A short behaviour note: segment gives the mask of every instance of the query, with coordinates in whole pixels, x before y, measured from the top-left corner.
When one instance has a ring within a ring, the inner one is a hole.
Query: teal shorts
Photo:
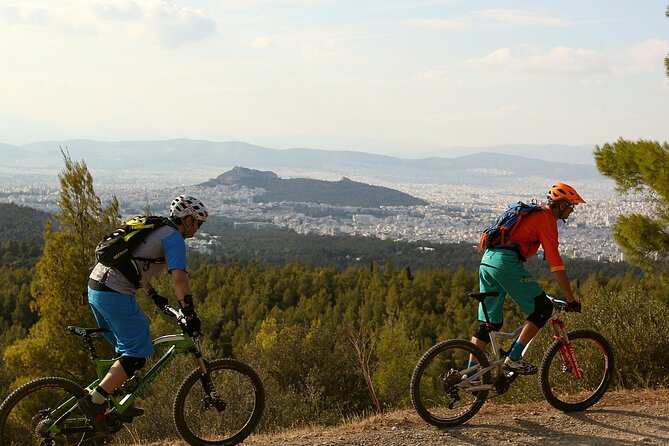
[[[89,287],[88,291],[89,303],[99,327],[111,329],[111,333],[104,333],[105,337],[114,347],[117,354],[137,358],[144,358],[152,355],[154,351],[149,326],[149,321],[140,308],[133,294],[123,294],[111,291],[100,291],[94,290]]]
[[[534,278],[525,269],[522,262],[514,251],[506,249],[489,249],[484,252],[479,269],[480,292],[496,291],[500,294],[496,297],[489,297],[485,301],[491,323],[503,324],[504,301],[507,293],[526,316],[535,312],[535,298],[545,293],[541,287]],[[481,305],[479,305],[478,317],[479,321],[485,321],[485,316]]]

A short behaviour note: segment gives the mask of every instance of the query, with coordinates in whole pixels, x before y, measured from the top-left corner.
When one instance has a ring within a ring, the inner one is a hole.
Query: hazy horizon
[[[358,151],[402,157],[441,156],[452,147],[490,147],[512,144],[555,144],[592,147],[621,138],[668,140],[669,90],[663,62],[668,52],[666,1],[597,1],[584,3],[510,2],[443,0],[250,0],[230,2],[179,0],[64,0],[58,3],[36,0],[0,5],[0,38],[7,44],[2,47],[0,130],[4,142],[17,145],[38,141],[82,138],[102,141],[192,139],[246,142],[279,149],[298,147]]]

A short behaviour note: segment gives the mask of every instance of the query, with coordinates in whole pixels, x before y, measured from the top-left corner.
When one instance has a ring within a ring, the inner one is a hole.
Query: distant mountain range
[[[345,206],[371,207],[392,206],[427,205],[426,201],[396,190],[353,181],[345,177],[339,181],[328,181],[300,178],[281,179],[272,171],[260,171],[239,166],[197,186],[212,187],[217,185],[236,186],[241,186],[264,189],[264,193],[254,196],[254,202],[306,202]]]
[[[333,151],[314,149],[272,149],[241,142],[218,142],[184,139],[163,141],[134,141],[104,142],[85,140],[72,140],[56,142],[41,142],[17,146],[0,144],[0,181],[51,178],[56,181],[56,176],[64,166],[59,147],[67,148],[73,160],[84,160],[96,179],[137,181],[137,178],[153,176],[158,179],[167,174],[189,180],[196,176],[202,177],[203,172],[220,172],[239,166],[276,172],[285,177],[347,178],[369,178],[392,183],[475,184],[499,185],[516,178],[537,177],[549,180],[579,181],[603,178],[597,171],[592,161],[592,149],[584,146],[502,146],[453,158],[434,157],[419,159],[409,159],[351,151]],[[505,151],[516,154],[498,153]]]

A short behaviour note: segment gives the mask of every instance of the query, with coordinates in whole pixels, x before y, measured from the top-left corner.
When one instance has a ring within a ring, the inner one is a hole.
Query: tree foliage
[[[65,167],[59,178],[60,183],[59,214],[55,215],[57,226],[46,225],[44,233],[44,248],[43,253],[35,268],[31,289],[33,298],[32,309],[38,314],[38,320],[30,329],[29,334],[5,350],[5,361],[10,369],[20,371],[23,379],[38,376],[48,372],[78,378],[85,374],[88,362],[75,336],[70,336],[65,328],[69,325],[92,325],[93,320],[84,296],[87,276],[94,261],[94,250],[96,243],[119,218],[118,205],[115,199],[107,206],[103,207],[93,188],[93,181],[85,163],[72,161],[67,151],[62,151]]]
[[[607,143],[595,149],[595,158],[598,170],[615,181],[617,190],[621,193],[633,192],[645,194],[646,198],[654,205],[651,216],[636,213],[626,216],[620,216],[614,227],[614,239],[621,247],[629,259],[651,270],[669,271],[669,144],[646,140],[631,141],[620,138],[612,144]],[[669,54],[665,59],[666,74],[669,78]],[[669,6],[665,14],[669,17]]]
[[[669,77],[669,56],[668,54],[665,58],[665,62],[666,72],[667,77]],[[667,7],[666,16],[669,17],[669,7]]]
[[[2,217],[2,225],[0,225],[0,241],[37,240],[41,245],[43,234],[43,225],[52,217],[49,213],[37,210],[27,206],[18,205],[11,203],[0,203],[0,214]]]
[[[614,143],[596,147],[595,156],[598,168],[601,172],[615,180],[618,191],[622,193],[631,192],[643,193],[654,205],[652,214],[648,215],[637,213],[620,216],[614,226],[614,238],[621,247],[630,260],[649,268],[666,270],[669,265],[669,144],[646,140],[630,141],[619,139]]]

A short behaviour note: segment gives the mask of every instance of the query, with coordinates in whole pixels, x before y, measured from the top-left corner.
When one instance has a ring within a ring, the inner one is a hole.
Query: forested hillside
[[[469,338],[476,324],[476,307],[465,293],[478,287],[476,250],[470,245],[423,245],[362,238],[303,236],[287,231],[243,231],[214,220],[207,230],[220,235],[220,251],[211,256],[190,254],[189,276],[197,309],[203,323],[202,346],[208,357],[233,356],[248,362],[259,372],[267,391],[267,404],[260,428],[261,432],[308,424],[336,424],[357,414],[409,406],[407,387],[412,368],[423,351],[439,340],[454,337]],[[82,295],[95,244],[110,223],[103,220],[114,215],[114,210],[83,210],[73,207],[62,217],[59,231],[45,233],[46,241],[43,257],[35,267],[3,267],[0,291],[0,366],[5,372],[0,378],[0,398],[28,378],[53,374],[64,375],[84,384],[94,375],[76,338],[67,334],[66,325],[96,325]],[[662,322],[669,316],[663,282],[651,281],[624,265],[569,260],[571,278],[582,283],[575,291],[584,304],[584,313],[568,317],[569,326],[596,328],[609,338],[619,358],[615,386],[628,387],[666,385],[669,355],[663,342],[668,333]],[[131,429],[144,441],[157,441],[169,434],[159,427],[171,416],[172,385],[162,385],[148,396],[149,413],[133,422]],[[137,299],[150,319],[153,336],[171,333],[177,328],[141,291]],[[540,398],[536,383],[528,381],[499,401]],[[548,293],[558,291],[544,262],[537,258],[527,265],[538,273]],[[172,280],[166,273],[151,282],[174,303]],[[523,321],[523,317],[509,300],[504,316],[508,329]],[[174,370],[175,385],[192,365]],[[545,333],[535,355],[551,340]],[[78,215],[87,215],[85,225],[79,224]],[[57,338],[59,349],[51,348]],[[83,206],[85,199],[73,204]]]
[[[26,206],[22,206],[11,203],[0,203],[0,241],[5,241],[9,240],[20,241],[43,240],[44,223],[51,218],[50,214]]]
[[[0,203],[0,268],[11,267],[32,267],[42,253],[44,225],[51,218],[50,214],[29,207],[8,203]]]
[[[342,269],[350,267],[366,267],[374,263],[383,265],[389,260],[396,268],[408,268],[412,271],[427,269],[445,269],[454,270],[460,267],[472,272],[477,269],[481,254],[477,252],[476,246],[466,243],[414,243],[383,240],[371,237],[327,236],[312,234],[301,235],[289,230],[215,229],[209,226],[205,229],[213,234],[220,234],[210,256],[192,255],[197,265],[201,262],[211,262],[215,264],[223,262],[248,261],[281,265],[297,261],[318,266],[336,267]],[[609,263],[586,259],[566,259],[570,279],[584,281],[593,273],[601,273],[609,276],[624,275],[629,272],[639,275],[640,269],[624,262]],[[528,269],[536,274],[544,276],[551,275],[547,263],[539,256],[531,259],[527,265]]]

